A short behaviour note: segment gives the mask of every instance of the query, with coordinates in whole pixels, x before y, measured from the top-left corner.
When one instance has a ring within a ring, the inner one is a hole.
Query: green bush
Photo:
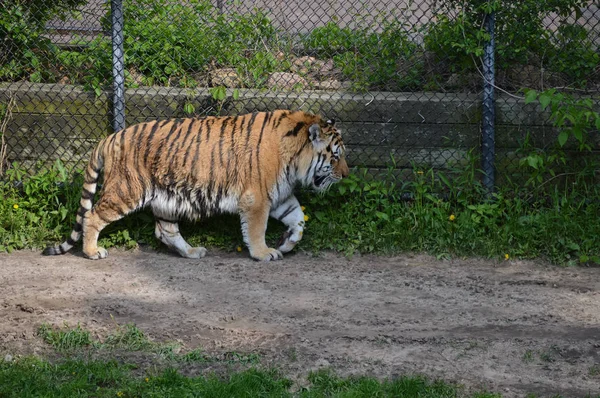
[[[86,0],[4,0],[0,9],[0,40],[1,44],[0,51],[0,81],[6,80],[10,81],[25,79],[35,82],[51,80],[53,76],[51,72],[52,67],[57,64],[55,58],[58,49],[46,38],[41,35],[45,32],[45,24],[54,17],[63,18],[73,12],[78,7],[85,4]]]
[[[127,86],[145,85],[193,87],[200,85],[199,79],[204,79],[210,68],[225,67],[237,67],[247,85],[253,87],[266,81],[266,76],[275,70],[276,65],[264,53],[264,43],[274,43],[276,32],[267,16],[259,10],[246,14],[230,13],[226,15],[219,12],[208,0],[191,0],[185,5],[164,0],[125,0],[124,5],[124,43]],[[72,78],[96,89],[109,84],[111,77],[111,45],[108,38],[101,37],[93,41],[89,47],[82,52],[65,52],[59,57],[73,74]],[[110,29],[110,12],[102,20],[103,28]]]
[[[335,64],[346,78],[358,89],[367,89],[404,90],[416,89],[422,85],[422,60],[417,57],[420,53],[416,44],[411,41],[404,26],[398,21],[389,22],[381,21],[382,31],[378,33],[374,32],[374,25],[352,29],[348,27],[342,28],[335,22],[330,22],[325,26],[316,28],[303,38],[303,43],[306,51],[324,59],[333,58]]]
[[[585,78],[598,64],[599,59],[592,46],[585,27],[571,24],[568,20],[569,15],[579,16],[582,8],[588,3],[583,0],[525,0],[517,2],[510,0],[451,0],[444,3],[436,20],[429,25],[425,39],[425,47],[436,55],[438,62],[445,62],[452,72],[475,69],[475,60],[483,55],[483,47],[489,36],[484,27],[485,15],[493,11],[496,15],[496,27],[495,31],[497,67],[501,69],[517,68],[521,65],[533,64],[538,65],[543,62],[546,67],[558,72],[565,72],[569,77],[579,79]],[[548,15],[553,13],[557,15],[558,32],[554,33],[546,27],[544,20]]]

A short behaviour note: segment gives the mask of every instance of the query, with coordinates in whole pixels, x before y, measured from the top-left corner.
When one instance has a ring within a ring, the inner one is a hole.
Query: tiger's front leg
[[[270,248],[266,245],[265,236],[269,212],[268,202],[259,200],[254,194],[246,194],[240,202],[239,208],[243,238],[245,243],[249,249],[251,257],[256,260],[265,261],[279,260],[283,258],[283,254],[278,249]]]
[[[275,208],[270,211],[270,216],[284,223],[289,228],[284,233],[278,243],[278,249],[283,253],[290,252],[302,238],[303,231],[305,223],[303,210],[299,202],[293,194],[285,201]]]

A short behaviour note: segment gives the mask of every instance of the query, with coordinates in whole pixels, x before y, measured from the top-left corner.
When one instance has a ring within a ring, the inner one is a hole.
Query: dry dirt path
[[[245,254],[213,252],[203,260],[186,260],[170,254],[143,250],[128,252],[112,250],[108,259],[96,262],[83,259],[80,253],[48,258],[34,251],[0,255],[0,355],[40,352],[42,344],[34,334],[41,323],[80,325],[101,335],[112,327],[111,315],[120,323],[133,322],[157,341],[180,340],[188,349],[202,347],[208,351],[231,350],[260,353],[263,363],[278,365],[291,377],[300,379],[311,369],[329,365],[342,375],[365,374],[386,377],[406,373],[421,373],[478,388],[486,388],[511,397],[533,392],[543,397],[558,393],[572,398],[600,392],[600,268],[560,268],[541,263],[514,261],[461,260],[439,261],[427,256],[378,257],[366,256],[349,259],[329,253],[316,258],[303,254],[287,256],[281,263],[256,263]]]

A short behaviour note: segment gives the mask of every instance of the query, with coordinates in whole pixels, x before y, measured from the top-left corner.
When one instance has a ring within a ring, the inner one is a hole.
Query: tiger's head
[[[307,181],[314,190],[321,192],[326,191],[332,184],[336,183],[349,175],[349,169],[345,159],[345,148],[340,131],[335,126],[335,120],[329,120],[312,124],[309,128],[309,139],[312,144],[313,154],[311,164],[308,170]]]

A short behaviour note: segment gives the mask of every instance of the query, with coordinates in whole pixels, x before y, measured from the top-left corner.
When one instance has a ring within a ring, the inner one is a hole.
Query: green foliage
[[[569,22],[568,16],[580,16],[582,6],[586,5],[585,0],[526,0],[517,2],[510,0],[451,0],[444,3],[435,21],[430,24],[425,37],[425,47],[436,55],[439,62],[446,62],[451,71],[461,71],[474,69],[478,58],[483,55],[483,45],[490,39],[483,23],[487,14],[491,12],[496,12],[496,53],[497,67],[501,69],[513,68],[517,65],[538,64],[543,61],[544,67],[556,72],[563,72],[571,79],[584,80],[598,66],[600,59],[594,48],[586,28]],[[558,16],[558,31],[554,33],[546,27],[544,18],[553,13]]]
[[[326,397],[330,396],[357,397],[395,397],[414,398],[421,397],[452,398],[458,396],[458,390],[455,386],[439,381],[431,381],[423,377],[403,377],[393,380],[386,380],[381,382],[369,377],[357,377],[341,378],[337,376],[329,370],[318,370],[320,371],[310,373],[308,379],[311,384],[311,388],[302,392],[301,397]],[[481,397],[493,397],[493,395],[478,395]]]
[[[579,150],[591,150],[592,146],[589,141],[591,132],[600,130],[600,114],[594,110],[594,100],[591,98],[579,98],[560,92],[555,89],[549,89],[540,93],[534,90],[526,90],[525,104],[531,103],[537,100],[543,110],[549,109],[551,113],[550,119],[554,127],[560,130],[558,137],[558,143],[560,147],[564,146],[570,138],[574,138],[577,142],[579,146]]]
[[[335,22],[330,22],[324,26],[316,28],[303,38],[303,43],[307,51],[325,59],[333,58],[336,67],[340,68],[343,75],[353,83],[355,89],[372,89],[403,90],[414,89],[421,85],[422,61],[418,57],[418,46],[409,39],[406,27],[397,21],[389,22],[384,20],[374,23],[382,27],[380,34],[374,31],[373,26],[367,26],[352,29],[348,27],[342,28]]]
[[[79,324],[73,329],[68,329],[68,325],[64,324],[67,330],[63,330],[52,328],[50,325],[43,323],[38,330],[38,335],[40,335],[44,341],[59,351],[72,350],[92,345],[92,340],[89,331],[83,330]]]
[[[458,386],[440,381],[432,381],[420,376],[414,377],[401,376],[388,380],[380,381],[371,377],[356,377],[342,378],[327,370],[312,372],[308,378],[309,384],[298,391],[292,392],[293,382],[274,369],[264,370],[251,368],[241,372],[231,372],[227,375],[187,376],[173,368],[159,369],[147,367],[146,374],[140,374],[138,365],[122,364],[116,361],[65,359],[59,360],[54,363],[26,356],[13,362],[0,362],[0,396],[7,397],[38,396],[67,397],[162,397],[198,396],[207,397],[297,397],[307,398],[330,397],[371,397],[438,398],[464,396],[483,398],[498,398],[502,395],[475,391],[467,395]]]
[[[412,181],[399,186],[393,179],[375,180],[354,174],[334,187],[327,196],[306,195],[302,200],[310,217],[301,247],[305,250],[335,250],[351,254],[355,252],[367,253],[428,252],[439,257],[460,256],[478,256],[502,259],[543,257],[559,264],[600,263],[600,245],[594,237],[600,232],[600,224],[585,222],[600,217],[600,193],[597,187],[581,186],[581,192],[573,191],[570,183],[566,191],[556,190],[536,201],[526,195],[527,191],[499,190],[490,201],[485,190],[472,176],[477,161],[470,168],[452,171],[453,177],[431,170],[415,171]],[[403,192],[413,194],[410,201],[403,200]]]
[[[5,179],[0,181],[0,195],[4,200],[0,201],[0,251],[9,251],[32,247],[40,247],[44,241],[61,238],[73,224],[75,218],[74,214],[79,201],[78,197],[82,181],[80,177],[75,177],[76,189],[71,184],[71,177],[61,163],[57,161],[53,168],[34,175],[28,175],[15,163],[5,174]]]
[[[207,0],[193,0],[185,5],[163,0],[125,0],[124,4],[124,38],[126,73],[126,85],[130,87],[158,85],[165,86],[196,87],[211,67],[235,66],[242,73],[245,84],[257,88],[265,82],[268,74],[274,71],[277,64],[272,52],[264,50],[264,42],[274,43],[276,31],[266,14],[259,10],[243,14],[235,13],[222,14]],[[95,40],[82,52],[66,52],[59,57],[71,73],[72,80],[83,82],[96,90],[108,84],[111,77],[110,40],[102,37]],[[108,11],[102,22],[107,30],[110,26],[110,14]],[[188,105],[187,112],[192,111]]]
[[[51,18],[63,18],[68,15],[73,15],[75,9],[85,3],[85,0],[4,0],[0,9],[0,40],[2,44],[2,51],[0,51],[0,81],[8,80],[12,81],[24,78],[34,82],[44,81],[50,77],[49,69],[55,62],[55,56],[58,50],[48,39],[42,36],[45,31],[45,25]]]

